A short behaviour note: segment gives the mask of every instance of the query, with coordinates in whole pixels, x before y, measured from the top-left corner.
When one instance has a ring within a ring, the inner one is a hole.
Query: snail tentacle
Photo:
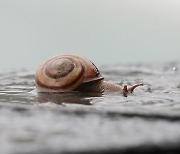
[[[125,97],[127,97],[128,91],[127,85],[125,85],[122,90],[124,98]]]
[[[145,85],[142,83],[138,83],[140,84],[136,84],[129,88],[128,87],[128,92],[133,93],[134,89],[140,86],[141,86]]]
[[[143,86],[143,84],[141,83],[137,84],[136,84],[129,88],[128,89],[127,85],[124,85],[123,90],[122,88],[123,96],[128,97],[126,96],[130,93],[133,93],[134,89],[140,86]]]

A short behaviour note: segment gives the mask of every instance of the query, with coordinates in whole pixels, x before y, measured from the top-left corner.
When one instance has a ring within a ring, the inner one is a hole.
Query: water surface
[[[180,143],[180,69],[180,63],[176,62],[169,62],[165,63],[155,63],[151,64],[143,63],[121,64],[113,65],[102,65],[99,69],[106,80],[111,80],[121,85],[132,85],[136,83],[144,83],[144,86],[137,88],[133,94],[125,97],[117,93],[101,94],[87,94],[76,92],[63,93],[57,94],[37,93],[34,84],[34,77],[35,71],[23,69],[14,71],[0,72],[0,153],[41,153],[66,153],[75,152],[79,153],[92,152],[125,152],[130,149],[137,151],[142,149],[146,151],[150,148],[154,151],[159,150],[160,152],[167,151],[177,151]]]

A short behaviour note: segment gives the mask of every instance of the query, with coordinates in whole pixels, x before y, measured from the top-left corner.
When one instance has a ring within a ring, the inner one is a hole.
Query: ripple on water
[[[144,86],[136,89],[134,94],[124,97],[116,93],[102,94],[91,94],[76,92],[61,93],[57,94],[48,93],[37,93],[34,84],[34,71],[20,70],[22,71],[0,72],[0,145],[3,145],[2,152],[9,153],[54,152],[91,151],[92,149],[99,150],[105,150],[114,148],[121,150],[141,146],[155,146],[162,149],[166,148],[165,143],[168,143],[169,147],[176,147],[180,140],[180,135],[179,131],[180,125],[180,82],[179,78],[180,72],[180,63],[174,62],[162,64],[129,64],[115,65],[104,67],[100,67],[103,76],[108,80],[112,80],[121,85],[125,84],[132,85],[141,82],[145,84]]]

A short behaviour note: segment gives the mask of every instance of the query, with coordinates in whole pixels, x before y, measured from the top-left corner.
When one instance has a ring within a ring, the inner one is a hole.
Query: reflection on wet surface
[[[70,104],[79,104],[88,105],[92,105],[91,100],[92,102],[93,98],[97,97],[101,97],[103,95],[99,93],[100,94],[94,94],[96,93],[92,94],[76,92],[67,92],[65,93],[38,93],[37,96],[37,100],[39,103],[43,103],[52,102],[60,105],[65,103]]]
[[[61,93],[37,93],[34,84],[34,71],[23,70],[6,72],[0,72],[0,144],[0,148],[3,153],[21,153],[42,152],[46,153],[71,152],[92,152],[92,148],[95,151],[107,151],[113,148],[121,152],[132,148],[136,151],[136,147],[144,147],[148,150],[149,147],[160,150],[159,152],[171,150],[177,151],[180,140],[180,77],[180,63],[174,62],[161,64],[160,63],[148,64],[125,64],[109,66],[101,66],[100,70],[105,79],[113,81],[121,85],[132,85],[136,83],[144,83],[145,85],[136,89],[134,94],[124,97],[117,93],[104,94],[75,92]],[[168,147],[164,145],[168,143]],[[23,146],[27,148],[22,149]]]

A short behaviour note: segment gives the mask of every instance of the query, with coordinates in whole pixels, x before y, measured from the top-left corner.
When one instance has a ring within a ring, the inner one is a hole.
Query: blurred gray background
[[[0,70],[17,69],[25,68],[30,69],[35,69],[46,59],[57,54],[70,53],[80,54],[90,59],[97,65],[110,63],[129,62],[140,62],[147,61],[151,62],[158,61],[171,61],[180,59],[180,0],[0,0]]]

